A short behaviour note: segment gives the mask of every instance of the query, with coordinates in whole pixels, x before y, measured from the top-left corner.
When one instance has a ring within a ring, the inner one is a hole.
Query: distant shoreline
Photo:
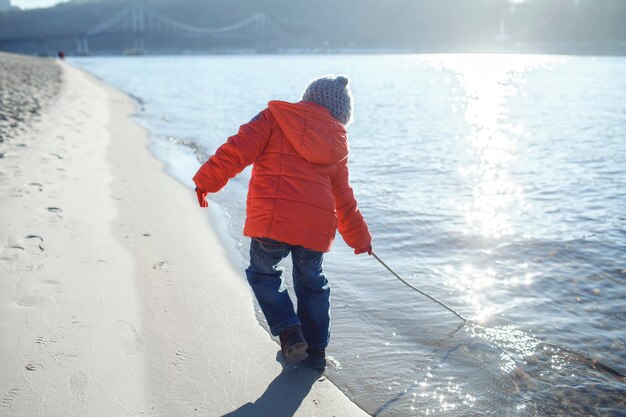
[[[89,54],[79,54],[70,50],[64,50],[66,56],[153,56],[172,55],[176,56],[213,55],[335,55],[410,54],[518,54],[551,55],[598,56],[626,56],[626,42],[614,44],[547,44],[519,45],[514,47],[502,46],[474,47],[421,47],[417,48],[395,47],[371,47],[367,48],[353,47],[315,47],[259,49],[251,48],[222,48],[200,49],[147,48],[142,51],[133,50],[119,51],[115,50],[101,51],[95,51]],[[49,57],[56,56],[58,51],[47,51],[5,51],[11,53]]]

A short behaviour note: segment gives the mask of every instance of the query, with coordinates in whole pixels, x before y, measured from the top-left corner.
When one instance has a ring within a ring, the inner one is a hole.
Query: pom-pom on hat
[[[333,117],[346,126],[350,123],[352,114],[352,96],[348,84],[349,81],[347,77],[341,75],[337,76],[330,75],[314,80],[309,84],[304,93],[302,99],[316,103],[329,109]]]

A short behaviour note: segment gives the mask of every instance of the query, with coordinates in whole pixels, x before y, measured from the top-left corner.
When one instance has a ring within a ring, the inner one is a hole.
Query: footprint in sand
[[[26,364],[25,363],[25,368],[29,371],[36,371],[39,369],[44,369],[43,365],[35,362],[30,362]]]
[[[86,390],[89,379],[88,379],[87,375],[80,371],[78,371],[72,375],[69,381],[69,388],[72,395],[76,398],[82,401],[86,400]]]
[[[21,239],[17,239],[12,236],[7,236],[5,241],[7,246],[0,245],[0,260],[5,261],[14,261],[17,259],[22,259],[29,256],[27,255],[31,252],[29,246]]]
[[[32,307],[51,297],[55,291],[51,288],[52,286],[42,281],[42,280],[27,276],[24,276],[15,283],[15,287],[18,293],[18,297],[17,304],[24,307]]]
[[[13,408],[13,403],[20,389],[18,388],[12,388],[4,395],[1,401],[1,405],[3,409],[9,409]]]
[[[34,340],[35,343],[41,345],[45,346],[49,346],[51,344],[58,343],[61,341],[61,337],[55,336],[49,337],[41,335],[43,336],[37,336]]]
[[[9,194],[11,197],[18,198],[23,197],[25,194],[30,193],[27,190],[19,186],[14,186],[9,190]]]
[[[195,359],[195,357],[193,354],[181,349],[180,349],[175,352],[176,356],[174,360],[169,363],[173,364],[175,366],[180,367],[185,366],[187,361],[191,361]]]
[[[88,376],[84,372],[78,371],[72,375],[69,381],[69,390],[72,396],[78,400],[80,404],[80,410],[78,415],[83,416],[89,415],[87,391],[89,380]]]
[[[143,344],[142,340],[138,334],[133,324],[127,321],[123,320],[118,320],[116,323],[117,333],[118,337],[122,344],[122,348],[127,355],[131,355],[139,351],[143,348]]]
[[[37,187],[40,192],[43,191],[43,185],[39,183],[35,182],[32,182],[27,185]]]
[[[14,249],[31,254],[35,254],[45,250],[42,244],[44,239],[39,236],[35,235],[28,235],[21,240],[12,239],[10,236],[8,239],[10,242],[7,248],[10,249]],[[37,244],[37,249],[33,246]]]
[[[44,251],[45,250],[43,246],[42,247],[43,239],[43,238],[37,235],[28,235],[23,239],[32,240],[30,239],[39,240],[38,247],[40,251]]]
[[[166,272],[169,272],[169,268],[168,261],[160,261],[152,265],[152,269],[157,270],[162,270]]]
[[[24,249],[16,248],[11,246],[1,247],[0,245],[0,264],[5,264],[13,262],[20,257],[21,253]]]

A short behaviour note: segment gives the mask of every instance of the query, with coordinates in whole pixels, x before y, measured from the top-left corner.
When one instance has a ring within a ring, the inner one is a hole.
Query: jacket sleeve
[[[365,221],[359,209],[352,189],[349,183],[349,176],[347,160],[342,161],[336,174],[332,181],[332,189],[335,199],[335,208],[338,218],[338,229],[344,240],[351,248],[358,249],[366,247],[371,243],[372,239]]]
[[[263,151],[268,143],[271,132],[272,123],[270,117],[269,110],[265,109],[249,122],[241,126],[237,134],[228,138],[227,142],[220,146],[213,155],[204,163],[193,177],[193,181],[199,189],[212,193],[216,192],[225,186],[229,179],[235,176],[248,166],[252,164]]]

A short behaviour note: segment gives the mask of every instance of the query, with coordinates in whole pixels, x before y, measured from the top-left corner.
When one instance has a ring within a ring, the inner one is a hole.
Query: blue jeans
[[[323,253],[273,240],[252,238],[250,250],[250,265],[246,270],[247,279],[251,286],[268,323],[272,334],[276,336],[288,326],[297,325],[301,326],[305,339],[311,349],[325,349],[328,344],[330,336],[330,286],[323,270]],[[290,254],[293,262],[293,284],[297,302],[297,315],[282,276],[283,268],[278,266],[279,262]]]

